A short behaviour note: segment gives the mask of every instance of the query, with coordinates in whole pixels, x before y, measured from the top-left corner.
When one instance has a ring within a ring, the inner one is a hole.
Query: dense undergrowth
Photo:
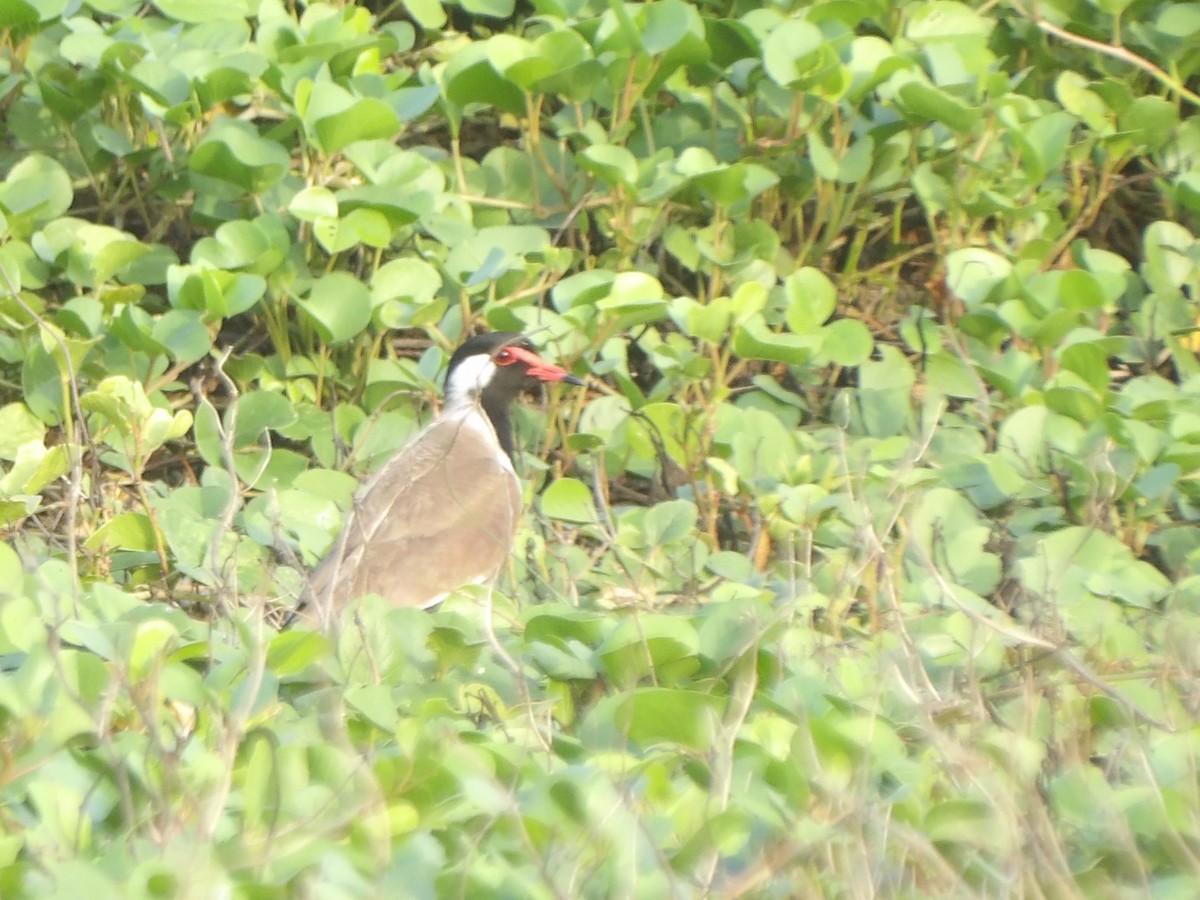
[[[720,3],[473,0],[362,5],[244,0],[11,0],[0,12],[0,523],[0,896],[1189,897],[1200,879],[1200,488],[1200,375],[1194,354],[1200,284],[1199,3],[1105,1]],[[465,590],[431,615],[366,602],[334,638],[279,626],[305,571],[329,546],[356,482],[432,415],[443,361],[467,331],[522,329],[594,389],[555,392],[519,414],[530,516],[495,597],[497,636],[519,675],[488,649],[478,595]]]

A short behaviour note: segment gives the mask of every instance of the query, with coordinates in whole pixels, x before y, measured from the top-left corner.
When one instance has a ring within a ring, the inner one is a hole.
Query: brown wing
[[[485,581],[496,574],[509,553],[520,510],[520,491],[518,481],[481,410],[473,409],[437,421],[388,462],[358,493],[340,538],[309,580],[319,608],[339,610],[353,599],[374,591],[396,606],[426,607],[464,584]]]

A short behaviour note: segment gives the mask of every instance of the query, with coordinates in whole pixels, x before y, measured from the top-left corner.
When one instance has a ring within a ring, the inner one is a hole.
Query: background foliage
[[[554,0],[412,0],[362,6],[256,0],[10,0],[0,11],[0,318],[0,896],[26,896],[818,896],[1193,896],[1200,873],[1200,531],[1200,378],[1193,349],[1200,289],[1199,4],[1135,0],[730,2]],[[557,392],[519,419],[532,513],[494,604],[503,664],[486,640],[477,595],[454,598],[432,615],[366,604],[335,638],[278,626],[305,569],[327,548],[357,480],[429,418],[446,353],[478,326],[525,330],[596,389]]]

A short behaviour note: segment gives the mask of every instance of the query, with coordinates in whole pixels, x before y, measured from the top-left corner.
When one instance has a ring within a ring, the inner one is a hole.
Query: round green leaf
[[[49,156],[37,153],[21,158],[11,169],[0,187],[0,208],[6,217],[8,227],[13,234],[22,237],[28,236],[36,226],[62,215],[70,209],[74,197],[71,179],[61,163]]]
[[[823,329],[823,342],[821,346],[821,352],[834,363],[844,366],[857,366],[869,359],[874,345],[871,333],[864,323],[856,319],[845,318],[834,321]]]
[[[763,68],[769,78],[782,87],[790,87],[808,72],[812,57],[821,49],[825,41],[820,29],[810,22],[800,19],[792,19],[773,29],[762,45]]]
[[[346,272],[332,272],[316,281],[307,295],[295,301],[317,328],[325,342],[336,344],[349,340],[362,332],[370,322],[372,307],[370,293],[363,283]]]
[[[786,320],[791,331],[798,334],[808,334],[817,331],[836,309],[836,291],[831,281],[818,269],[811,267],[802,267],[788,276],[782,283],[787,301]]]
[[[565,477],[557,480],[546,489],[541,496],[540,505],[542,513],[550,518],[577,523],[594,523],[597,517],[590,490],[584,483],[574,478]]]
[[[273,186],[289,168],[290,160],[287,150],[278,143],[261,136],[249,122],[221,117],[214,122],[189,159],[189,167],[199,174],[236,185],[247,192],[260,193]]]

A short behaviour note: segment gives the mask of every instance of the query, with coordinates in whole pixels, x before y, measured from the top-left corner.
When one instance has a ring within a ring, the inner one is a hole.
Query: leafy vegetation
[[[1190,897],[1200,876],[1200,487],[1200,369],[1196,364],[1200,193],[1200,3],[856,0],[796,4],[471,0],[364,6],[253,0],[10,0],[0,11],[0,318],[0,896],[869,896]],[[428,420],[447,352],[477,326],[524,330],[596,389],[556,392],[519,416],[531,516],[494,600],[496,653],[476,594],[466,589],[432,614],[364,605],[336,636],[278,627],[307,569],[329,546],[356,482]]]

